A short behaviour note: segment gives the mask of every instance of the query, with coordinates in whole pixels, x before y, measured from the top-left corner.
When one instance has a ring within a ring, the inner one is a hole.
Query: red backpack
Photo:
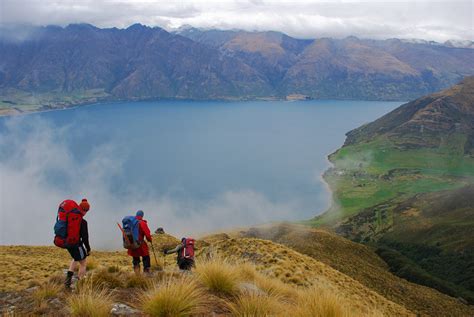
[[[55,236],[54,241],[55,245],[61,248],[66,248],[75,246],[80,243],[80,232],[81,224],[83,216],[81,212],[80,208],[76,202],[72,200],[64,200],[59,206],[58,210],[56,223],[54,227]]]
[[[184,241],[182,242],[184,246],[181,252],[181,257],[187,259],[194,259],[194,248],[195,240],[192,238],[183,238]]]

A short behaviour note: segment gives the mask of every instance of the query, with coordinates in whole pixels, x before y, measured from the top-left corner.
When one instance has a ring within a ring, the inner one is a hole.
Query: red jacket
[[[147,224],[147,221],[142,219],[142,217],[136,217],[139,221],[140,219],[139,226],[139,241],[143,241],[140,247],[136,249],[133,250],[129,249],[128,251],[128,255],[135,257],[144,256],[149,256],[149,251],[148,246],[144,239],[145,238],[150,242],[152,242],[152,238],[150,232],[150,230]]]

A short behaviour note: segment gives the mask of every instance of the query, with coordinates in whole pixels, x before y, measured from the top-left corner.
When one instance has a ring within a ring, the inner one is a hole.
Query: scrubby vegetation
[[[427,286],[438,290],[454,297],[461,297],[470,303],[474,303],[474,294],[460,285],[451,282],[445,279],[439,278],[431,274],[409,258],[397,251],[386,247],[379,247],[376,252],[379,256],[386,261],[390,267],[391,271],[397,275],[415,283]],[[468,272],[466,274],[471,274],[470,270],[473,262],[471,262],[471,266],[467,267]],[[468,283],[473,280],[472,278],[463,282]],[[430,258],[426,257],[426,262],[423,263],[429,262]]]
[[[200,285],[192,277],[184,276],[173,280],[170,278],[160,282],[161,283],[154,283],[152,289],[144,290],[141,295],[141,304],[143,311],[151,316],[163,317],[170,316],[182,317],[195,315],[203,311],[206,298],[206,294]]]
[[[123,252],[94,252],[96,267],[87,273],[87,277],[77,282],[72,292],[65,292],[63,287],[64,277],[62,270],[68,266],[67,256],[53,248],[41,248],[42,254],[49,252],[51,270],[47,276],[23,287],[9,283],[7,292],[21,297],[21,305],[17,305],[15,313],[19,315],[30,313],[63,316],[106,316],[119,305],[126,305],[133,311],[132,315],[169,316],[307,316],[410,316],[411,310],[390,300],[346,275],[325,264],[282,245],[264,239],[238,237],[223,234],[207,237],[198,241],[197,266],[191,273],[178,272],[173,257],[166,258],[165,270],[158,270],[153,260],[153,275],[134,275],[129,259]],[[439,298],[442,305],[458,315],[467,315],[471,310],[465,306]],[[169,236],[156,237],[156,248],[175,243]],[[18,271],[12,271],[13,279],[27,279],[19,276]],[[53,260],[62,261],[65,257],[65,263],[56,265]],[[33,287],[34,291],[21,291],[26,287]],[[40,267],[32,266],[33,270]]]
[[[307,295],[307,287],[300,283],[291,283],[292,275],[288,273],[296,268],[283,261],[277,262],[270,259],[271,267],[260,261],[250,261],[236,252],[232,257],[222,246],[236,245],[246,249],[247,243],[263,250],[262,242],[269,251],[278,254],[288,254],[292,251],[266,241],[249,239],[235,240],[233,244],[216,238],[210,249],[208,242],[201,242],[196,270],[190,274],[177,272],[175,264],[169,263],[167,271],[156,271],[152,276],[136,275],[131,272],[130,264],[116,268],[108,260],[101,264],[101,258],[96,258],[96,267],[89,272],[86,278],[77,282],[74,290],[70,293],[63,292],[64,275],[51,272],[50,281],[25,298],[32,298],[43,314],[48,312],[63,316],[105,316],[109,314],[113,303],[120,302],[151,316],[192,316],[197,315],[208,316],[214,313],[223,316],[286,316],[287,312],[295,310],[303,297]],[[369,302],[361,303],[343,295],[340,301],[327,305],[346,305],[359,312],[366,305],[374,305]],[[385,303],[387,312],[396,312],[404,316],[408,313],[405,309],[371,293],[368,298]],[[321,283],[321,274],[325,275],[333,273],[323,273],[315,262],[312,273],[308,275],[306,284]],[[53,297],[63,305],[60,309],[53,307],[49,300]],[[289,261],[297,261],[297,255],[294,251]],[[330,292],[339,292],[342,288],[334,286]],[[43,248],[42,251],[57,252],[54,248]],[[349,282],[345,287],[352,288]],[[68,267],[66,262],[62,267]]]
[[[78,284],[77,292],[68,297],[67,302],[69,312],[71,316],[90,317],[96,317],[109,316],[110,311],[113,303],[109,288],[96,286],[92,277]]]
[[[218,295],[230,296],[235,295],[238,289],[238,280],[239,282],[238,268],[224,260],[217,258],[213,258],[209,260],[206,260],[197,267],[196,271],[202,284],[212,292]]]

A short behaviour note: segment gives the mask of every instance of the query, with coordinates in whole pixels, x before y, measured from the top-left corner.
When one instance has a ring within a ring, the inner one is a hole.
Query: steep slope
[[[444,91],[415,100],[400,107],[372,123],[349,132],[345,143],[348,145],[372,140],[380,136],[386,136],[392,141],[401,146],[410,147],[440,147],[447,135],[459,134],[466,138],[462,145],[466,154],[470,153],[474,146],[474,77],[467,77],[460,83]]]
[[[285,93],[281,88],[281,82],[288,69],[297,61],[298,56],[313,40],[306,40],[296,39],[279,32],[257,32],[235,31],[202,30],[191,28],[180,31],[179,34],[187,37],[204,44],[218,48],[226,53],[239,59],[250,65],[255,69],[259,70],[276,89],[276,94],[281,96]]]
[[[381,118],[348,133],[345,145],[329,157],[335,166],[326,172],[325,178],[333,191],[333,203],[329,211],[310,222],[315,225],[332,228],[338,233],[355,241],[373,244],[380,248],[377,252],[397,274],[412,281],[433,287],[450,295],[474,302],[474,290],[472,264],[474,260],[473,236],[474,210],[472,201],[474,178],[473,132],[474,128],[474,78],[470,77],[450,89],[418,99],[402,106]]]
[[[319,289],[318,296],[322,296],[321,291],[339,297],[338,305],[344,305],[350,309],[352,315],[382,316],[412,316],[416,315],[441,316],[470,316],[474,312],[472,308],[435,290],[409,283],[390,274],[385,263],[367,247],[352,242],[327,232],[296,225],[283,224],[253,228],[227,234],[223,233],[207,236],[197,241],[197,271],[192,277],[199,277],[199,268],[206,265],[206,259],[213,258],[223,259],[222,266],[233,265],[246,278],[241,286],[247,292],[253,289],[258,292],[265,290],[273,294],[285,294],[292,296],[310,291],[315,287]],[[1,277],[4,282],[0,290],[0,311],[4,312],[11,308],[11,301],[22,299],[15,312],[46,312],[59,302],[65,301],[63,297],[39,305],[34,303],[46,295],[35,295],[37,285],[46,285],[50,288],[63,280],[62,270],[68,266],[69,258],[64,250],[54,247],[0,246]],[[113,290],[115,300],[136,307],[140,304],[130,299],[130,293],[146,289],[148,282],[161,283],[175,278],[178,283],[181,274],[177,273],[174,256],[163,257],[160,252],[176,245],[179,240],[167,234],[157,234],[153,239],[159,263],[152,262],[154,270],[162,270],[148,280],[131,275],[131,262],[125,251],[106,252],[94,251],[88,261],[90,282]],[[217,313],[221,316],[229,315],[222,299],[212,296],[207,299],[207,314]],[[66,306],[56,307],[57,315],[67,315]],[[251,272],[252,268],[244,263],[250,263],[262,275],[258,278]],[[18,263],[23,263],[26,269],[18,270]],[[224,300],[234,300],[225,296]]]
[[[417,70],[381,49],[367,44],[356,38],[348,38],[343,40],[323,39],[318,39],[299,56],[298,60],[287,72],[282,84],[288,92],[295,92],[326,99],[336,88],[340,92],[342,98],[355,99],[373,98],[377,96],[382,99],[390,99],[397,95],[405,98],[418,95],[420,91],[426,92],[430,91],[428,87],[424,87],[425,83]]]
[[[464,307],[457,300],[430,288],[411,283],[390,273],[388,265],[369,247],[347,240],[327,231],[310,228],[306,226],[291,224],[280,224],[256,227],[240,232],[239,235],[245,237],[251,237],[269,240],[289,247],[296,251],[309,256],[349,276],[363,285],[388,299],[405,307],[416,314],[429,315],[451,315],[460,307]],[[468,314],[468,309],[462,313],[462,308],[458,314]]]
[[[340,272],[325,264],[285,246],[273,243],[271,241],[253,238],[231,238],[225,235],[218,235],[214,237],[208,237],[203,239],[212,241],[212,251],[222,254],[231,261],[239,261],[246,260],[256,265],[258,269],[273,277],[277,278],[286,283],[294,284],[306,287],[313,285],[324,285],[348,300],[360,311],[367,311],[367,308],[375,306],[383,315],[389,316],[393,315],[402,316],[412,314],[409,310],[387,299],[366,287],[351,277]],[[471,311],[455,304],[452,308],[463,315]]]
[[[281,291],[295,293],[299,291],[310,290],[313,285],[321,291],[336,295],[339,301],[336,305],[347,305],[353,314],[399,316],[414,316],[410,311],[374,292],[353,279],[312,258],[299,253],[287,247],[264,240],[247,238],[232,239],[225,235],[220,235],[207,238],[198,242],[197,273],[190,277],[199,277],[199,266],[206,266],[206,260],[209,256],[226,258],[223,266],[235,262],[237,270],[247,270],[246,275],[253,274],[246,265],[239,269],[239,263],[251,262],[262,275],[260,284],[251,277],[242,285],[244,294],[250,290],[245,288],[268,287],[270,294]],[[2,274],[8,283],[3,286],[0,298],[0,311],[5,312],[13,308],[2,305],[9,305],[11,299],[21,299],[12,312],[25,313],[40,312],[42,306],[43,313],[53,305],[49,302],[41,303],[41,307],[30,304],[38,286],[49,280],[49,287],[52,287],[51,283],[61,283],[62,277],[61,270],[67,266],[68,258],[63,250],[53,247],[43,247],[11,246],[9,247],[0,247]],[[127,305],[138,306],[139,302],[130,300],[130,292],[138,292],[147,287],[147,279],[130,276],[130,258],[123,252],[96,252],[89,258],[90,282],[113,290],[116,300],[126,300]],[[157,272],[155,276],[148,279],[150,282],[163,283],[163,279],[180,279],[173,257],[168,257],[165,267],[165,271]],[[211,295],[207,300],[207,315],[219,311],[219,316],[231,316],[226,311],[222,300],[233,300],[233,296],[220,299]],[[168,246],[175,241],[172,237],[159,235],[154,237],[158,244],[154,247],[161,251],[162,246]],[[26,270],[9,270],[14,262],[37,263]],[[447,306],[458,313],[469,312],[463,307]],[[63,307],[56,307],[56,314],[62,316],[68,313]],[[258,288],[255,291],[262,295]],[[30,287],[28,291],[21,290]],[[276,297],[280,302],[282,297]],[[163,236],[165,241],[160,243]]]

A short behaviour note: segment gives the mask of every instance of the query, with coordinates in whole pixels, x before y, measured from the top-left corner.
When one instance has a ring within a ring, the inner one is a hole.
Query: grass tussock
[[[53,298],[58,297],[59,294],[61,290],[61,286],[57,284],[51,282],[47,282],[42,285],[37,289],[33,292],[32,297],[33,298],[36,305],[39,306],[47,300]]]
[[[256,275],[255,282],[256,286],[264,292],[269,296],[278,297],[286,301],[291,302],[295,302],[298,297],[298,292],[296,288],[288,284],[286,284],[279,280],[262,275]]]
[[[204,291],[194,280],[188,277],[184,277],[179,279],[168,279],[159,284],[154,284],[150,290],[144,291],[140,297],[142,299],[141,306],[144,312],[150,316],[165,317],[171,316],[176,317],[184,317],[199,314],[201,311],[205,302],[206,295]]]
[[[218,258],[213,258],[203,262],[197,267],[196,271],[201,282],[208,290],[217,295],[221,295],[230,296],[234,295],[238,292],[239,274],[238,267],[233,265],[222,259]]]
[[[113,303],[112,297],[106,288],[94,286],[91,280],[81,283],[77,293],[69,297],[67,301],[69,310],[71,316],[92,317],[96,317],[109,316],[110,311]]]
[[[57,273],[50,275],[46,283],[49,283],[57,285],[64,285],[65,279],[66,278],[65,274],[57,272]]]
[[[99,265],[95,258],[87,257],[86,268],[86,270],[93,270],[99,267]]]
[[[238,265],[238,274],[242,281],[253,282],[254,282],[258,275],[256,268],[254,265],[248,262],[243,262],[239,264]]]
[[[107,272],[110,273],[119,273],[120,271],[120,267],[116,265],[111,265],[113,266],[108,266],[107,268]]]
[[[148,278],[141,274],[139,275],[132,273],[131,274],[127,274],[125,277],[124,286],[127,288],[133,288],[146,289],[150,286],[150,282]]]
[[[228,304],[228,307],[230,311],[232,316],[239,317],[251,317],[282,316],[283,310],[282,312],[283,307],[278,298],[273,296],[269,296],[265,294],[257,292],[244,292],[237,297],[235,301]]]
[[[111,289],[119,288],[123,287],[123,283],[122,278],[121,276],[115,273],[109,273],[107,269],[102,269],[100,270],[95,272],[90,275],[91,276],[87,278],[84,280],[89,280],[94,286],[99,287],[103,287]]]
[[[324,289],[314,287],[300,292],[300,295],[296,304],[289,313],[293,316],[298,317],[349,317],[355,315],[350,313],[344,302],[345,301],[334,293]]]

